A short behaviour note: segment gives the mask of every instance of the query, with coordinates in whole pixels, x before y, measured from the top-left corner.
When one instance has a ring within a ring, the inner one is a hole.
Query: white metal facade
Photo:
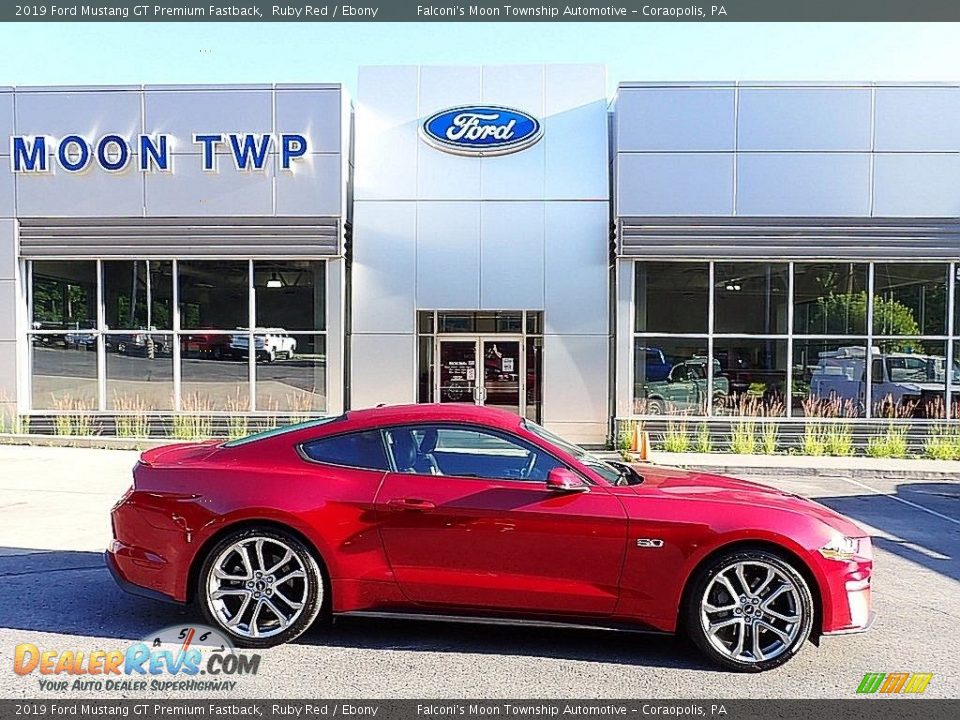
[[[602,444],[608,435],[609,259],[609,201],[607,103],[603,66],[536,66],[370,67],[360,70],[356,111],[356,157],[352,299],[351,404],[356,407],[416,401],[416,314],[418,310],[541,310],[544,314],[543,419],[546,425],[574,440]],[[471,103],[514,107],[542,120],[544,138],[531,148],[509,155],[485,158],[451,155],[428,145],[417,135],[421,120],[442,109]]]

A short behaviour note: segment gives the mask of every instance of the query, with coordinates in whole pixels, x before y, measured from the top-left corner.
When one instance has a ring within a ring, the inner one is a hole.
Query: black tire
[[[782,556],[770,550],[757,548],[736,550],[719,555],[698,571],[692,579],[683,612],[683,626],[686,633],[695,646],[713,662],[725,668],[741,672],[761,672],[780,666],[797,654],[811,634],[815,616],[815,605],[809,584],[800,572]],[[762,563],[772,566],[792,582],[796,590],[800,619],[797,623],[798,631],[795,637],[780,654],[765,660],[735,659],[717,649],[711,641],[701,621],[701,603],[711,581],[722,571],[737,563],[744,561]]]
[[[207,623],[225,633],[238,647],[261,648],[271,647],[292,641],[308,629],[330,602],[329,583],[321,564],[308,547],[294,535],[281,530],[253,527],[228,534],[212,547],[205,558],[199,574],[195,599]],[[229,548],[239,542],[260,539],[282,543],[293,552],[296,560],[304,569],[305,598],[300,613],[287,628],[266,637],[255,637],[233,630],[211,605],[208,588],[216,559]]]
[[[663,400],[657,398],[649,399],[646,410],[646,414],[661,416],[666,414],[666,408]]]

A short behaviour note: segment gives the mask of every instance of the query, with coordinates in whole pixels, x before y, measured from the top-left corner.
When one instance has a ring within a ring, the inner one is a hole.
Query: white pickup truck
[[[292,337],[283,328],[254,328],[254,334],[255,351],[257,359],[272,362],[278,359],[291,359],[294,355],[296,348],[296,340]],[[249,335],[245,332],[232,335],[230,345],[231,353],[241,356],[246,356],[249,350]],[[237,329],[246,331],[246,327]]]
[[[875,346],[872,350],[871,402],[877,412],[887,405],[911,408],[913,413],[922,416],[928,409],[929,404],[943,398],[946,382],[946,359],[942,356],[902,352],[881,353]],[[854,402],[862,413],[866,382],[866,353],[864,347],[841,347],[834,351],[821,352],[810,382],[810,395],[822,399],[837,398]],[[960,366],[954,361],[952,383],[955,391],[960,381]]]

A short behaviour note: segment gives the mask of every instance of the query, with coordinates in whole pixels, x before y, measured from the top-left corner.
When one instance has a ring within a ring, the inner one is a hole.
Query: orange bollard
[[[638,439],[638,455],[640,461],[647,461],[649,453],[649,436],[648,432],[639,430],[639,426],[637,431]]]

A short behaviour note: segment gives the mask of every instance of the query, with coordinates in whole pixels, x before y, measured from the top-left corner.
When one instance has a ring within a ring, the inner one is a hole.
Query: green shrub
[[[663,450],[667,452],[680,453],[686,453],[689,449],[690,443],[690,439],[687,432],[687,423],[684,421],[669,421],[663,439]]]
[[[823,428],[824,432],[824,437],[825,451],[827,455],[836,456],[852,456],[854,453],[854,448],[853,433],[851,425],[847,423],[830,423]]]
[[[61,436],[69,436],[73,434],[73,418],[69,415],[57,415],[54,419],[54,427],[56,435]]]
[[[826,438],[826,431],[822,424],[818,423],[806,423],[804,427],[804,432],[801,441],[801,453],[810,456],[823,456],[826,452],[827,445]]]
[[[248,420],[245,415],[232,415],[228,418],[227,425],[227,435],[230,440],[246,437],[249,433]]]
[[[757,447],[757,436],[756,432],[757,424],[755,420],[740,420],[732,424],[731,431],[730,451],[736,454],[755,454]]]
[[[73,429],[76,436],[85,437],[91,437],[99,434],[100,428],[95,415],[87,412],[80,412],[74,418],[74,425]]]
[[[209,416],[177,414],[173,416],[170,428],[168,432],[169,437],[178,440],[188,441],[203,440],[209,439],[212,435],[212,421]]]
[[[960,460],[960,429],[944,425],[936,425],[931,427],[924,441],[923,453],[926,458],[938,460]]]
[[[694,448],[695,452],[700,453],[709,453],[713,452],[713,443],[710,429],[707,423],[702,422],[698,425],[697,434],[695,439]]]
[[[769,455],[776,454],[778,449],[779,429],[777,423],[768,421],[761,424],[759,450],[762,454]]]
[[[907,428],[894,426],[890,423],[883,434],[869,438],[866,452],[868,456],[876,458],[907,458]]]
[[[142,414],[135,414],[133,415],[118,415],[115,420],[116,435],[120,438],[125,438],[144,439],[149,437],[149,421],[146,415]]]

